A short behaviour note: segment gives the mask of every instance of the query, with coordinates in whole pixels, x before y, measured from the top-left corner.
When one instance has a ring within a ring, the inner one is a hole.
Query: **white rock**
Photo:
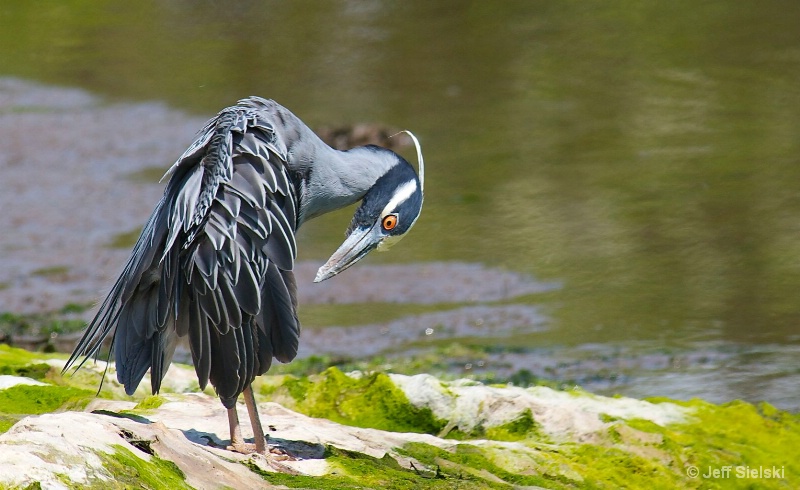
[[[542,432],[559,440],[571,439],[577,441],[584,441],[590,439],[607,425],[602,418],[602,414],[621,419],[646,419],[660,425],[684,421],[690,414],[690,410],[672,403],[652,403],[635,399],[602,397],[583,392],[575,394],[543,387],[522,388],[518,387],[495,387],[483,385],[470,380],[461,380],[446,384],[432,376],[425,374],[410,376],[391,374],[391,379],[406,395],[414,406],[429,408],[437,418],[450,421],[449,427],[468,432],[480,426],[486,428],[499,426],[514,421],[528,409]]]
[[[8,375],[0,375],[0,390],[6,389],[15,386],[19,385],[23,385],[44,386],[46,384],[27,377],[23,377]]]

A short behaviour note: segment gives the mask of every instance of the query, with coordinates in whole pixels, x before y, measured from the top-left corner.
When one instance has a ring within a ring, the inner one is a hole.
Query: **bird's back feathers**
[[[124,269],[67,363],[65,370],[83,356],[96,356],[104,339],[112,332],[118,379],[131,394],[150,368],[153,392],[157,391],[171,360],[178,338],[187,335],[201,388],[210,380],[227,408],[250,382],[269,368],[273,357],[285,363],[296,357],[300,328],[296,312],[296,287],[292,270],[297,251],[294,235],[298,224],[298,199],[286,164],[287,146],[272,120],[281,107],[273,102],[251,97],[211,119],[165,177],[170,177],[164,195],[145,226]]]

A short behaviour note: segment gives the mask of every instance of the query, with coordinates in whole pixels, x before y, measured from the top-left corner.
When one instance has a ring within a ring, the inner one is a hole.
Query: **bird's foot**
[[[297,459],[297,457],[285,449],[277,446],[266,444],[264,450],[260,450],[255,443],[236,442],[226,446],[227,450],[246,455],[258,454],[264,456],[269,456],[276,461],[293,461]]]
[[[228,450],[237,452],[244,455],[257,454],[265,455],[269,451],[270,447],[267,443],[267,439],[266,436],[260,445],[256,439],[253,443],[245,443],[240,434],[236,434],[232,439],[230,445],[225,448]]]
[[[257,454],[265,455],[266,451],[264,450],[259,451],[256,444],[240,442],[235,442],[225,448],[228,450],[233,451],[244,455]],[[266,448],[269,449],[269,447]]]

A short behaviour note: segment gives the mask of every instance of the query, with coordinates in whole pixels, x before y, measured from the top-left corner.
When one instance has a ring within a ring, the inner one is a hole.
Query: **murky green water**
[[[0,8],[0,74],[86,88],[114,100],[160,100],[205,116],[249,93],[275,98],[311,124],[376,121],[414,130],[423,142],[427,164],[425,212],[410,237],[390,253],[369,258],[374,264],[431,261],[479,262],[562,284],[558,289],[516,301],[541,307],[549,328],[499,341],[516,347],[581,349],[589,345],[642,353],[662,348],[725,351],[727,361],[713,365],[726,374],[716,379],[692,378],[695,387],[677,394],[705,393],[704,383],[723,383],[722,397],[775,397],[783,407],[799,408],[797,348],[800,344],[800,4],[795,1],[616,1],[491,2],[429,1],[255,2],[124,1],[8,2]],[[301,234],[301,259],[323,259],[338,246],[350,212],[309,225]],[[766,368],[761,378],[747,378],[745,365]],[[772,391],[754,391],[753,385],[768,383]]]

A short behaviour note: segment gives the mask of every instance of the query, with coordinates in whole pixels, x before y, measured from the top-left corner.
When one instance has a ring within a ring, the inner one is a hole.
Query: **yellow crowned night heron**
[[[145,226],[125,267],[77,345],[64,370],[98,355],[103,340],[111,335],[118,380],[131,395],[149,369],[153,394],[158,392],[179,338],[188,337],[194,365],[201,389],[210,381],[228,412],[232,450],[249,453],[254,448],[244,444],[235,407],[238,396],[243,393],[255,436],[255,451],[264,453],[266,446],[251,387],[254,377],[268,371],[273,358],[287,363],[297,355],[300,327],[297,317],[296,282],[292,271],[296,257],[295,231],[304,221],[361,200],[347,232],[346,240],[317,273],[315,283],[330,278],[357,262],[373,249],[385,249],[408,232],[420,214],[423,198],[423,163],[416,138],[420,169],[419,176],[408,162],[390,150],[375,146],[358,147],[344,152],[330,148],[290,111],[273,101],[251,97],[223,110],[207,123],[190,146],[164,176],[169,178],[164,194]]]

